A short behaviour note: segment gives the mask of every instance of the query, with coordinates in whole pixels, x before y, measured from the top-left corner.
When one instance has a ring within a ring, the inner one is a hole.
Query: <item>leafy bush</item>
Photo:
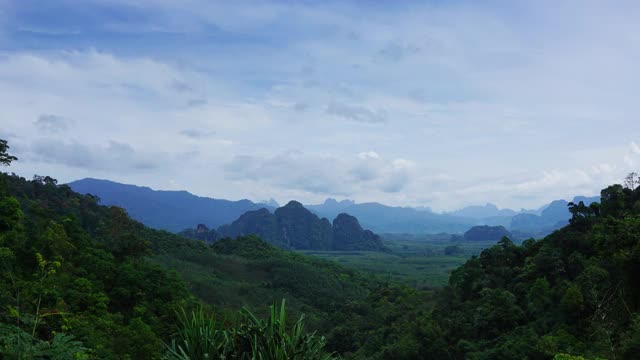
[[[279,311],[275,304],[270,307],[270,315],[266,321],[257,318],[252,312],[245,308],[241,312],[241,322],[239,326],[226,329],[216,329],[216,320],[212,317],[206,316],[202,308],[187,314],[184,310],[179,314],[180,326],[177,337],[168,345],[165,360],[235,359],[303,360],[329,360],[334,358],[332,354],[328,354],[324,350],[326,342],[324,338],[313,333],[307,335],[304,331],[304,316],[300,317],[292,327],[288,328],[286,322],[285,300],[283,300]]]
[[[87,359],[88,357],[86,350],[79,341],[74,340],[73,336],[67,335],[60,333],[55,335],[51,341],[44,341],[36,339],[30,334],[15,326],[4,324],[0,324],[0,358],[5,359],[22,359],[20,360],[33,359],[66,360],[73,359]]]

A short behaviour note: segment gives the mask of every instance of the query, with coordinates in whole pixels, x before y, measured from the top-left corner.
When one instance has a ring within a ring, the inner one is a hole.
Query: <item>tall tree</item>
[[[633,190],[637,189],[635,188],[639,186],[640,186],[640,178],[636,172],[630,172],[625,178],[624,184],[626,188]]]
[[[7,143],[7,141],[3,139],[0,139],[0,164],[5,166],[9,166],[10,165],[12,161],[18,160],[18,158],[9,154],[8,151],[10,147]]]

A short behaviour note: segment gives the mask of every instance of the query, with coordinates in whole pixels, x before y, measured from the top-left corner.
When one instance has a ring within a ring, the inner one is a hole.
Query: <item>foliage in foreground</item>
[[[120,208],[100,206],[96,197],[74,193],[66,185],[58,186],[51,177],[36,177],[31,182],[17,176],[0,173],[0,358],[33,359],[69,359],[86,357],[101,359],[159,359],[162,355],[162,342],[170,336],[174,322],[174,309],[189,301],[190,297],[183,283],[174,275],[148,261],[149,243],[163,233],[153,231],[132,220]]]
[[[0,353],[3,359],[43,359],[58,360],[81,359],[87,359],[88,357],[86,350],[79,341],[74,340],[73,336],[58,333],[49,341],[40,340],[35,338],[30,334],[24,331],[17,326],[5,324],[0,324]]]
[[[239,326],[226,329],[218,329],[214,318],[206,315],[202,309],[187,314],[184,310],[179,314],[180,326],[178,335],[167,347],[166,360],[234,359],[305,360],[330,360],[335,358],[324,351],[326,342],[324,338],[313,333],[309,334],[305,333],[302,315],[292,327],[287,327],[285,304],[283,299],[279,311],[276,305],[270,306],[270,315],[266,321],[257,318],[252,312],[245,308],[241,311],[240,322]]]

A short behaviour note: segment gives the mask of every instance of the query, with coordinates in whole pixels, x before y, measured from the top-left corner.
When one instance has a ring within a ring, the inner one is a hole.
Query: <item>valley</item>
[[[479,255],[482,250],[495,245],[496,241],[464,242],[454,242],[434,240],[429,240],[427,236],[420,240],[395,239],[396,236],[382,234],[383,243],[391,252],[351,251],[317,251],[311,250],[299,251],[303,254],[334,261],[346,267],[361,271],[382,281],[391,282],[397,282],[417,289],[426,290],[444,287],[448,282],[450,273],[472,256]],[[445,249],[450,246],[458,246],[462,251],[454,256],[445,254]]]

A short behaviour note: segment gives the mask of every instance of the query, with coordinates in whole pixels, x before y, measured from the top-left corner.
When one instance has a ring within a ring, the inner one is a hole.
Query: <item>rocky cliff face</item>
[[[265,241],[276,244],[278,240],[278,222],[276,216],[264,208],[261,209],[247,212],[242,215],[236,220],[230,224],[219,227],[217,232],[223,237],[229,237],[234,238],[247,235],[256,234],[260,235]],[[286,244],[277,243],[278,246],[286,246]]]
[[[219,240],[219,234],[213,229],[210,230],[206,225],[202,224],[198,224],[196,229],[188,229],[178,233],[179,235],[190,238],[203,241],[209,244]]]
[[[292,201],[284,206],[279,208],[273,213],[265,209],[247,212],[230,224],[221,226],[218,230],[218,237],[235,237],[254,234],[259,236],[265,241],[282,248],[302,250],[369,250],[376,251],[384,249],[380,237],[368,230],[363,230],[356,218],[346,214],[341,214],[334,220],[333,225],[325,218],[320,218],[308,210],[300,203],[296,201]]]
[[[363,230],[356,217],[354,217],[345,213],[340,213],[333,222],[333,234],[334,250],[361,250],[382,251],[384,248],[380,237],[369,230]]]
[[[296,249],[306,250],[310,249],[323,250],[330,250],[332,247],[332,235],[331,226],[327,219],[322,219],[307,210],[300,202],[292,201],[283,207],[279,208],[275,211],[279,231],[278,236],[287,246]]]

